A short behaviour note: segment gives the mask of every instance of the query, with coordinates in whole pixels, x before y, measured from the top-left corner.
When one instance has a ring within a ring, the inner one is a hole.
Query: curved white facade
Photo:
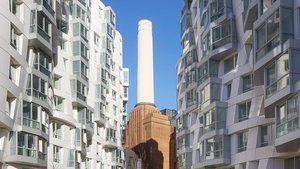
[[[0,29],[0,51],[1,55],[0,70],[0,129],[0,168],[105,168],[125,168],[124,155],[121,140],[126,118],[126,109],[128,86],[128,69],[122,67],[122,37],[116,30],[116,20],[114,11],[97,0],[88,1],[82,0],[65,1],[43,0],[22,1],[18,0],[0,1],[0,21],[2,25]]]
[[[177,153],[179,168],[209,169],[295,169],[300,167],[299,158],[300,132],[299,127],[300,121],[299,79],[297,75],[300,69],[296,66],[299,62],[298,58],[299,52],[299,14],[300,0],[281,0],[271,1],[245,0],[241,1],[229,0],[191,0],[185,2],[181,12],[181,36],[182,54],[177,63],[177,99],[178,113],[176,117],[177,129]]]

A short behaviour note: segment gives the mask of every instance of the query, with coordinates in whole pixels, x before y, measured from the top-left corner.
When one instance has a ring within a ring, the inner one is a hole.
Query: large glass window
[[[272,95],[281,89],[282,89],[288,85],[289,85],[289,58],[288,53],[285,53],[270,66],[267,68],[266,69],[266,96],[268,97]]]
[[[208,77],[214,77],[218,76],[218,62],[213,60],[209,60],[211,61],[208,61],[201,65],[198,69],[198,83],[200,84],[204,82]]]
[[[37,153],[37,150],[42,153],[44,152],[43,149],[45,149],[45,144],[38,144],[37,139],[38,137],[33,135],[21,132],[18,132],[17,135],[17,155],[27,156],[28,157],[35,158],[39,158],[43,160],[45,160],[44,155],[43,157],[39,155],[38,157]],[[47,143],[44,140],[43,141],[43,143]],[[39,138],[39,140],[42,140],[42,139]]]
[[[261,25],[256,31],[257,42],[256,49],[256,61],[260,60],[263,57],[269,52],[277,46],[279,45],[280,41],[280,24],[279,26],[280,20],[280,15],[279,10],[278,8],[266,21],[266,22]]]
[[[224,14],[225,8],[225,1],[223,0],[212,0],[211,5],[210,3],[211,11],[211,22],[219,18]]]
[[[51,31],[51,23],[48,19],[48,18],[44,16],[41,12],[37,12],[37,23],[38,31],[37,31],[46,41],[50,42],[51,34],[52,34]]]
[[[231,20],[226,20],[228,21],[225,21],[219,25],[213,28],[212,31],[212,48],[215,49],[216,49],[231,42],[231,22],[232,24]]]
[[[279,137],[289,133],[290,132],[294,131],[294,130],[299,128],[299,106],[298,108],[299,102],[298,95],[295,95],[289,99],[284,103],[278,106],[277,105],[276,120],[276,127],[277,137]]]
[[[23,102],[23,125],[37,129],[40,129],[40,118],[38,110],[38,106],[35,104],[24,101]]]
[[[196,98],[196,90],[194,89],[191,90],[186,93],[186,107],[189,107],[195,104]]]
[[[34,55],[34,62],[33,64],[34,68],[38,70],[48,76],[50,76],[50,74],[52,70],[52,59],[50,57],[40,50],[37,50]]]
[[[206,140],[206,151],[205,156],[206,160],[217,159],[217,158],[221,158],[223,153],[223,141],[222,137],[216,136],[212,138]]]
[[[216,129],[216,111],[217,110],[213,109],[204,114],[204,133],[211,131],[215,129]]]
[[[186,87],[187,87],[191,84],[196,81],[196,72],[194,68],[191,69],[191,70],[187,72],[185,78],[186,76]]]

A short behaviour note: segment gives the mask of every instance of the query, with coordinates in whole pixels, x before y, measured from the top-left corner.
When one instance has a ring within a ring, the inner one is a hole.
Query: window
[[[20,39],[21,33],[19,33],[19,31],[13,26],[11,26],[11,32],[10,32],[11,34],[10,39],[10,43],[12,47],[16,49],[16,50],[20,52],[20,46],[21,48],[20,43]]]
[[[206,148],[205,159],[208,160],[220,158],[222,156],[223,146],[223,141],[222,137],[221,137],[216,136],[212,138],[206,140]]]
[[[261,25],[256,31],[257,35],[256,56],[256,62],[260,60],[262,58],[270,51],[278,45],[279,45],[280,41],[280,38],[279,33],[280,33],[279,29],[280,29],[279,25],[280,19],[279,14],[279,10],[276,10],[266,21],[266,22]]]
[[[276,128],[277,138],[284,135],[289,133],[293,131],[298,128],[299,128],[299,112],[298,114],[299,109],[298,105],[299,105],[298,95],[296,95],[286,100],[286,102],[282,104],[277,106],[276,119]]]
[[[97,46],[101,45],[100,44],[100,37],[95,31],[94,34],[94,44]]]
[[[226,92],[227,98],[228,99],[230,99],[231,95],[231,90],[232,84],[230,83],[226,85],[226,90],[227,94]]]
[[[213,0],[210,5],[211,9],[211,22],[217,19],[223,15],[225,10],[224,6],[225,8],[225,5],[224,0]]]
[[[261,136],[261,147],[267,146],[268,144],[268,126],[261,126],[260,130]]]
[[[40,129],[40,118],[38,110],[38,106],[35,104],[24,101],[23,102],[23,125],[26,126],[37,129]]]
[[[106,141],[113,142],[115,143],[117,141],[116,138],[116,130],[109,128],[107,128],[106,135],[107,133],[106,137]]]
[[[75,163],[75,151],[72,149],[70,149],[68,155],[68,162],[67,166],[70,167],[74,167]]]
[[[112,75],[111,77],[111,81],[112,85],[116,86],[116,77]]]
[[[44,80],[33,74],[30,74],[28,77],[27,89],[26,91],[29,96],[32,96],[40,99],[41,100],[46,101],[47,99],[48,85],[45,80]]]
[[[217,26],[212,29],[212,37],[213,35],[212,44],[212,48],[213,50],[218,48],[231,42],[231,20],[227,20],[229,21],[226,21]]]
[[[246,103],[239,104],[238,107],[238,121],[240,122],[248,119],[249,118],[249,114],[251,106],[251,102],[244,102]]]
[[[114,30],[108,23],[107,26],[107,34],[112,38],[114,38],[115,35]]]
[[[37,144],[36,140],[36,136],[29,134],[24,133],[22,132],[18,132],[17,135],[17,149],[18,155],[26,156],[36,158],[37,156],[37,152],[36,152],[38,147]]]
[[[53,146],[53,161],[57,163],[62,163],[61,158],[62,148],[58,146],[54,145]]]
[[[73,97],[76,97],[84,101],[86,100],[86,95],[85,97],[86,90],[86,86],[84,84],[77,80],[71,80],[71,84],[72,94]]]
[[[115,100],[116,102],[117,95],[116,91],[112,90],[112,96],[113,100]]]
[[[247,147],[248,133],[246,132],[241,132],[243,133],[239,133],[238,136],[238,152],[241,152],[246,151]]]
[[[204,114],[204,133],[206,133],[215,129],[216,129],[216,113],[215,109],[213,109],[208,112]]]
[[[18,86],[19,86],[18,84],[19,80],[18,80],[20,77],[20,73],[19,69],[20,71],[19,67],[20,69],[20,64],[15,61],[15,58],[14,60],[12,56],[10,59],[9,76],[9,78],[12,82]]]
[[[217,77],[218,75],[218,62],[213,60],[210,60],[201,65],[198,69],[198,83],[200,84],[204,82],[208,77]]]
[[[81,77],[86,81],[88,81],[88,66],[85,65],[84,62],[83,62],[79,60],[75,60],[74,62],[73,60],[73,73],[79,76],[80,77]]]
[[[116,115],[117,113],[117,108],[114,104],[113,106],[113,114]]]
[[[34,62],[33,64],[34,68],[38,70],[49,77],[52,70],[52,59],[47,55],[45,53],[38,49],[35,53],[34,56]]]
[[[55,110],[62,112],[64,111],[64,99],[60,97],[56,96],[55,95],[54,100]]]
[[[243,88],[242,87],[243,93],[248,91],[252,89],[252,81],[253,77],[251,73],[250,75],[243,76],[242,78],[242,82]]]
[[[54,88],[57,89],[61,89],[61,77],[60,77],[56,75],[54,75]]]
[[[39,34],[48,42],[50,42],[51,34],[51,22],[41,13],[43,12],[37,12],[37,22],[38,32],[37,30],[38,34]]]
[[[224,61],[224,74],[225,74],[232,70],[236,67],[237,61],[237,56],[238,58],[237,54],[234,55],[225,60]]]
[[[194,89],[191,90],[186,93],[186,107],[189,107],[195,104],[195,101],[194,103],[196,96],[196,90]]]
[[[270,66],[266,68],[266,96],[269,97],[274,94],[278,91],[289,85],[289,58],[288,53],[285,53]]]
[[[187,87],[191,84],[196,81],[196,72],[194,68],[191,69],[191,70],[187,72],[185,78],[186,76],[186,87]]]
[[[62,32],[67,34],[68,32],[68,23],[62,20],[58,19],[57,20],[57,26],[58,30],[60,30]]]
[[[53,137],[58,139],[62,139],[62,132],[63,134],[62,129],[62,124],[57,123],[53,122],[53,127],[52,125],[53,129]]]
[[[78,41],[74,41],[72,46],[73,48],[73,54],[74,56],[81,55],[83,59],[86,59],[84,60],[88,61],[88,47],[84,45],[85,44],[81,42],[81,43]]]

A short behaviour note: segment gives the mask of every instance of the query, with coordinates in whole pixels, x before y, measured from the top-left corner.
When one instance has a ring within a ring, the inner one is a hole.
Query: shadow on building
[[[158,143],[154,139],[150,139],[143,143],[139,144],[133,148],[134,152],[137,154],[138,158],[140,158],[142,162],[142,169],[163,169],[163,164],[164,158],[162,153],[158,148]]]

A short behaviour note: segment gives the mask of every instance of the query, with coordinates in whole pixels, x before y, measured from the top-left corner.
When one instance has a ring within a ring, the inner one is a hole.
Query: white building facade
[[[0,21],[1,25],[0,42],[1,61],[0,80],[0,143],[0,168],[75,168],[82,169],[87,168],[116,169],[125,167],[125,161],[122,145],[122,133],[126,119],[126,106],[128,99],[128,84],[129,69],[123,68],[122,57],[122,37],[116,29],[116,16],[111,7],[107,7],[99,0],[6,0],[0,2]]]
[[[176,117],[177,133],[176,131],[178,166],[183,169],[298,169],[300,165],[299,155],[300,149],[300,106],[299,69],[300,43],[300,0],[186,0],[181,12],[181,36],[182,54],[177,63],[177,103],[178,113]]]

